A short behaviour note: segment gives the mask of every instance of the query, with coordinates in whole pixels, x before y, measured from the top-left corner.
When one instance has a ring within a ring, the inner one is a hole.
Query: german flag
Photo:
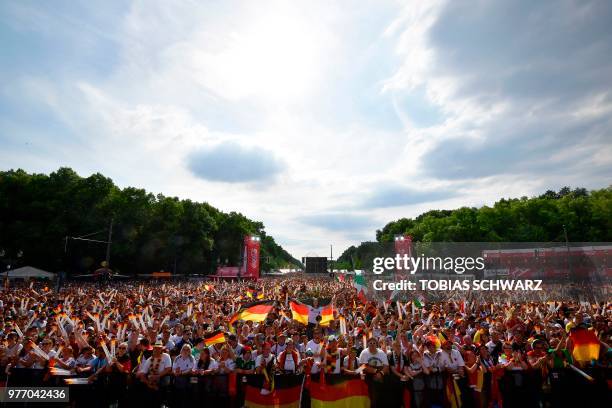
[[[321,381],[320,376],[312,376],[310,385],[311,407],[314,408],[370,408],[370,401],[367,382],[358,377],[343,375],[327,375],[324,381]]]
[[[272,310],[274,301],[261,301],[247,304],[241,307],[241,308],[237,314],[237,318],[232,318],[233,321],[240,320],[258,322],[264,321],[267,317],[268,313]]]
[[[220,330],[217,330],[204,336],[204,340],[205,344],[207,347],[212,345],[215,344],[221,343],[225,343],[225,337],[224,332]]]
[[[318,323],[322,326],[328,326],[333,319],[334,319],[333,312],[333,307],[330,303],[329,305],[323,307],[320,312],[321,316],[321,321]]]
[[[438,350],[441,348],[441,344],[446,341],[446,338],[440,333],[439,332],[438,336],[434,335],[429,335],[425,338],[435,344],[436,350]]]
[[[290,306],[292,313],[292,318],[300,323],[306,325],[308,324],[309,310],[310,310],[309,306],[295,301],[291,301]]]
[[[585,328],[572,329],[569,336],[573,344],[573,350],[572,354],[574,359],[577,361],[587,362],[599,359],[600,346],[600,342],[594,332]]]
[[[274,387],[272,392],[264,388],[265,382],[266,381],[263,375],[248,375],[245,390],[245,407],[250,408],[298,408],[300,405],[304,375],[279,375],[274,378]]]
[[[311,323],[319,323],[320,326],[327,326],[333,319],[333,304],[329,303],[325,305],[322,305],[316,308],[312,306],[308,305],[309,309],[309,316],[308,321]],[[319,315],[322,318],[318,321],[316,320]]]

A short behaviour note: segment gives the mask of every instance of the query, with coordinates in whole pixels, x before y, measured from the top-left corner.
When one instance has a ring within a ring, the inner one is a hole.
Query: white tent
[[[54,279],[56,274],[29,266],[25,266],[20,268],[8,271],[0,274],[4,279],[8,275],[9,279],[16,279],[39,278],[43,278]]]

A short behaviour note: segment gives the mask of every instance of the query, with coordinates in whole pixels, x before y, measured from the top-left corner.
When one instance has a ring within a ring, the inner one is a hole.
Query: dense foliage
[[[106,241],[109,223],[113,218],[113,230],[111,258],[111,268],[126,274],[149,273],[160,270],[175,271],[180,274],[209,273],[215,270],[218,264],[238,265],[244,234],[257,234],[262,238],[261,261],[263,271],[300,264],[267,234],[261,222],[253,221],[236,212],[224,213],[208,204],[148,193],[142,189],[130,187],[122,189],[114,185],[113,181],[98,173],[83,179],[70,168],[62,168],[48,175],[27,173],[22,170],[0,172],[0,248],[4,249],[3,264],[30,265],[53,271],[64,269],[81,272],[96,269],[106,257],[106,246],[102,243],[73,240],[65,241],[66,236],[77,237],[101,231],[87,238]],[[22,256],[16,257],[21,250]]]
[[[514,199],[500,199],[492,207],[484,206],[479,208],[465,207],[454,210],[434,210],[426,212],[414,218],[403,218],[390,222],[376,232],[377,243],[393,242],[395,234],[410,234],[414,241],[427,242],[565,242],[565,227],[569,242],[612,242],[612,187],[588,192],[585,188],[572,189],[565,187],[558,192],[549,191],[537,197]],[[376,247],[376,243],[366,242],[356,247],[351,245],[338,260],[338,268],[358,268]]]

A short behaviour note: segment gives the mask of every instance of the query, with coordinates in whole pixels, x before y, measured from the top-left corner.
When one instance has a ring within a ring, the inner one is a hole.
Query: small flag
[[[423,308],[424,304],[424,300],[421,300],[417,298],[415,298],[414,301],[414,305],[418,308]]]
[[[204,340],[205,344],[207,347],[212,345],[226,342],[224,333],[220,330],[217,330],[204,336]]]

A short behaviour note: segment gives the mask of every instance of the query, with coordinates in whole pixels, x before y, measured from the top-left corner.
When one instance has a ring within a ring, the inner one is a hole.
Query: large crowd
[[[304,375],[305,379],[329,375],[353,376],[369,383],[371,406],[424,407],[441,406],[488,407],[566,406],[572,401],[598,401],[611,398],[609,389],[612,323],[612,304],[607,296],[593,301],[555,299],[555,287],[551,287],[536,299],[522,299],[506,293],[470,294],[446,293],[444,300],[427,294],[379,294],[378,299],[363,299],[349,282],[298,275],[287,278],[267,278],[254,282],[223,281],[68,283],[58,291],[41,283],[12,283],[0,293],[0,364],[5,384],[62,384],[65,378],[82,378],[71,388],[73,403],[106,407],[113,405],[187,406],[197,397],[213,405],[244,406],[243,377],[251,375]],[[331,304],[334,318],[323,326],[317,317],[306,325],[293,319],[290,304],[294,299],[309,305]],[[573,358],[572,330],[585,329],[595,333],[600,344],[598,357],[586,362]],[[262,321],[231,320],[244,305],[261,300],[273,301],[272,309]],[[209,379],[196,397],[192,389],[204,379]],[[301,405],[310,404],[306,385]]]

